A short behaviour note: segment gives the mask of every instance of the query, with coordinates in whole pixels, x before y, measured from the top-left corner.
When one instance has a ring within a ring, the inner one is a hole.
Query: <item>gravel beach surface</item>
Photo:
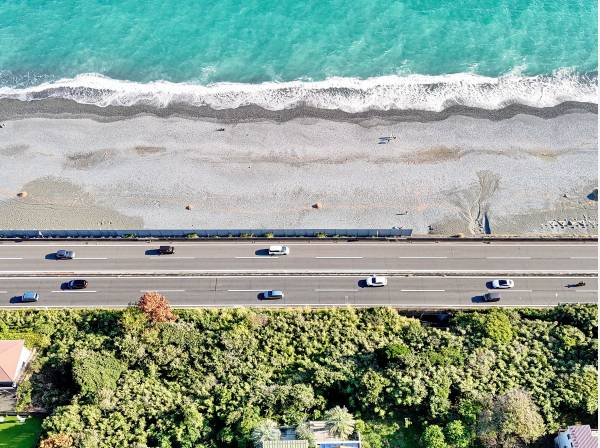
[[[352,116],[263,116],[255,114],[232,118],[233,112],[206,113],[175,110],[161,116],[144,111],[124,117],[112,110],[81,106],[85,110],[45,110],[44,102],[33,112],[33,102],[0,104],[0,228],[20,229],[53,228],[329,228],[398,227],[413,228],[416,233],[597,234],[597,166],[597,112],[588,105],[567,105],[537,113],[507,108],[504,114],[467,110],[453,114],[387,114]]]

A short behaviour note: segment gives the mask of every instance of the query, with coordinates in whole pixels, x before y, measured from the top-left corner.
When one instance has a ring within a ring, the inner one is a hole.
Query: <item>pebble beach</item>
[[[402,114],[327,115],[265,117],[247,112],[233,117],[231,112],[208,114],[177,110],[159,114],[147,111],[123,116],[111,109],[70,104],[52,105],[53,114],[30,105],[25,110],[12,100],[0,103],[0,166],[4,167],[0,187],[0,228],[16,229],[61,228],[335,228],[404,227],[420,234],[597,234],[597,138],[597,113],[592,105],[573,105],[565,109],[552,108],[534,113],[507,111],[491,116],[485,111],[467,111],[423,116]]]

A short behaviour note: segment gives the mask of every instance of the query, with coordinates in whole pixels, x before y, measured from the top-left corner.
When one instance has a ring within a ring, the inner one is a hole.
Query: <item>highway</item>
[[[31,289],[39,293],[41,298],[37,305],[41,307],[64,306],[124,306],[140,297],[144,291],[157,291],[166,296],[174,306],[317,306],[335,305],[419,307],[490,306],[479,302],[479,296],[487,291],[486,284],[493,278],[485,277],[436,277],[424,276],[416,277],[396,276],[388,277],[388,286],[379,288],[368,288],[364,286],[364,277],[350,275],[346,276],[284,276],[262,277],[231,276],[208,277],[106,277],[88,278],[89,284],[88,289],[77,291],[61,290],[61,284],[71,278],[59,277],[29,278],[0,278],[0,300],[3,306],[31,306],[19,303],[19,297],[24,290]],[[501,291],[502,301],[494,305],[511,306],[546,306],[565,302],[572,303],[594,303],[597,298],[597,278],[555,277],[515,277],[515,289]],[[277,301],[262,301],[259,297],[260,292],[269,289],[284,290],[285,299]],[[586,282],[586,287],[572,288],[565,286],[581,280]]]
[[[267,246],[278,242],[175,242],[176,253],[172,255],[158,255],[158,243],[127,242],[27,243],[0,243],[0,274],[23,273],[66,273],[71,272],[94,273],[218,273],[255,272],[285,273],[330,272],[449,272],[562,273],[592,274],[597,272],[597,243],[492,243],[488,244],[465,242],[437,243],[375,242],[305,242],[289,243],[290,255],[271,257],[265,254]],[[55,260],[54,253],[59,249],[70,249],[76,252],[76,260]]]
[[[410,308],[432,308],[514,306],[547,306],[562,303],[596,303],[598,294],[597,271],[597,243],[568,242],[520,243],[493,242],[489,244],[470,242],[296,242],[288,243],[291,255],[275,257],[265,255],[267,246],[278,242],[177,242],[175,255],[157,255],[158,242],[71,242],[0,243],[0,307],[120,307],[136,301],[144,291],[160,291],[176,306],[371,306],[392,306]],[[482,303],[479,296],[488,291],[490,280],[500,277],[514,278],[515,288],[501,292],[502,300],[495,304]],[[369,288],[364,285],[365,276],[374,273],[388,275],[388,286],[381,288]],[[85,291],[69,291],[61,289],[62,283],[75,278],[86,278],[90,284]],[[283,289],[286,298],[276,301],[260,301],[260,292],[268,289]],[[40,293],[40,301],[34,304],[20,304],[19,297],[26,289]],[[59,249],[70,249],[76,252],[75,260],[56,260],[53,255]],[[587,282],[583,287],[567,287],[579,281]]]

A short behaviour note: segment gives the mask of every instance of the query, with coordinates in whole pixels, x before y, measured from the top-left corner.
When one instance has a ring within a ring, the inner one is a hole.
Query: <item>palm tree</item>
[[[327,426],[331,435],[335,436],[341,439],[345,439],[353,433],[355,425],[355,421],[352,415],[348,411],[346,407],[341,407],[337,406],[325,412],[325,418]]]
[[[254,443],[257,448],[262,448],[262,443],[266,441],[273,441],[280,440],[281,434],[278,426],[276,422],[270,419],[262,419],[255,427],[252,433],[252,439]]]

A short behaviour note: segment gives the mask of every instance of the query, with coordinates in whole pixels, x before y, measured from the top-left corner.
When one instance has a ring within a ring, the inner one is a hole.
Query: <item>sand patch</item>
[[[29,145],[19,144],[12,145],[8,145],[0,148],[0,155],[9,157],[13,157],[23,155],[30,147]]]
[[[74,229],[97,228],[106,229],[139,228],[143,227],[143,220],[139,218],[126,216],[112,209],[99,205],[91,194],[86,192],[80,187],[69,182],[52,177],[45,177],[25,184],[22,189],[28,192],[27,197],[23,198],[16,197],[0,201],[0,228],[11,229]]]
[[[135,145],[134,150],[138,155],[143,156],[158,154],[167,152],[165,147],[143,146],[136,146]]]
[[[81,169],[90,169],[110,160],[114,154],[112,150],[95,150],[97,151],[85,152],[81,152],[67,155],[64,165],[68,168]]]

